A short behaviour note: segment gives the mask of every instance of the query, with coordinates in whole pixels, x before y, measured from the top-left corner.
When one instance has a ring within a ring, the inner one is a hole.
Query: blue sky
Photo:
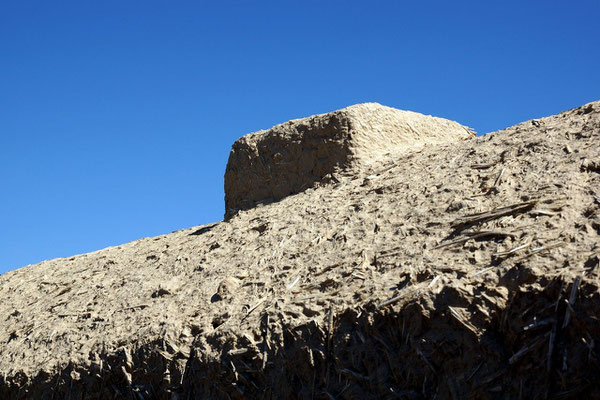
[[[25,0],[0,2],[0,273],[28,264],[91,251],[145,237],[220,220],[224,212],[223,176],[231,143],[240,136],[284,121],[368,101],[453,119],[484,133],[532,118],[554,114],[600,98],[600,1],[509,1],[497,2],[305,1],[62,1],[58,2]]]

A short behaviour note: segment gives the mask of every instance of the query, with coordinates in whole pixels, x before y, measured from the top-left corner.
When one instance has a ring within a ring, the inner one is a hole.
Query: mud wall
[[[428,144],[462,140],[474,137],[474,131],[453,121],[395,109],[374,103],[366,103],[325,114],[289,121],[265,131],[259,131],[242,137],[233,144],[226,169],[225,178],[225,219],[229,218],[238,210],[252,208],[256,203],[277,201],[289,195],[303,191],[318,182],[333,180],[338,172],[356,169],[362,165],[374,162],[393,149],[403,148],[409,150]]]

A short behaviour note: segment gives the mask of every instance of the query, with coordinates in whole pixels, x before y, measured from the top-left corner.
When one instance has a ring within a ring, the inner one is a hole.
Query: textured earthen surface
[[[228,221],[192,228],[65,259],[52,260],[0,275],[0,399],[241,399],[250,398],[331,399],[565,399],[600,398],[600,355],[596,344],[600,342],[600,101],[551,117],[534,120],[471,140],[427,146],[413,151],[392,152],[380,162],[340,177],[340,181],[309,189],[276,202],[239,212]]]
[[[424,145],[462,140],[473,137],[475,133],[456,122],[408,111],[399,110],[373,103],[365,103],[328,113],[290,121],[276,126],[266,131],[259,131],[242,137],[233,144],[225,174],[225,195],[226,219],[238,210],[251,208],[258,202],[268,203],[302,191],[320,182],[336,179],[335,175],[375,162],[391,152],[414,149]]]

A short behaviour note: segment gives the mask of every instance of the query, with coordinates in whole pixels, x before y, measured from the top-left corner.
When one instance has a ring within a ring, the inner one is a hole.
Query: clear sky
[[[223,177],[230,146],[240,136],[281,122],[368,101],[453,119],[484,133],[533,118],[554,114],[600,98],[600,0],[591,1],[326,1],[108,1],[7,1],[0,1],[0,272],[48,259],[83,253],[145,237],[221,220],[224,209]]]

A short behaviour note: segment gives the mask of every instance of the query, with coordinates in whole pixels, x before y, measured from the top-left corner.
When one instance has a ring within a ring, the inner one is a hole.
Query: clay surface
[[[0,399],[212,399],[279,398],[302,399],[563,399],[600,398],[600,319],[600,101],[550,117],[533,120],[470,140],[422,146],[412,151],[399,150],[337,179],[286,197],[278,202],[237,212],[229,221],[195,227],[70,258],[52,260],[0,275]]]
[[[276,126],[268,130],[255,132],[242,137],[233,144],[225,174],[225,217],[228,218],[240,209],[252,208],[258,202],[272,202],[314,186],[316,183],[337,180],[337,173],[356,173],[357,169],[378,161],[394,152],[414,150],[428,144],[465,140],[474,136],[474,131],[453,121],[395,109],[374,103],[364,103],[328,113],[290,121]]]

